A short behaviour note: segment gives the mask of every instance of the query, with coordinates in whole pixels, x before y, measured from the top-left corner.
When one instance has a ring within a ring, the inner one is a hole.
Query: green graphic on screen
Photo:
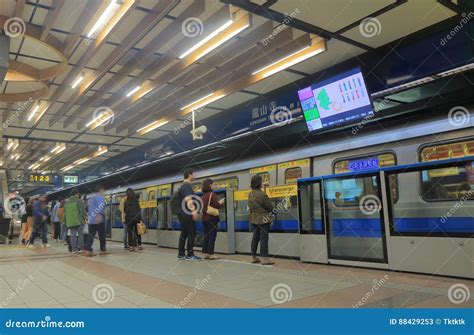
[[[326,110],[330,110],[330,106],[332,103],[327,93],[325,88],[323,88],[319,93],[317,97],[318,100],[321,107]]]

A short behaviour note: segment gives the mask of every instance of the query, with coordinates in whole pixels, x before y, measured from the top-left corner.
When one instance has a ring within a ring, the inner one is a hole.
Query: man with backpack
[[[194,180],[193,169],[187,167],[184,171],[184,179],[182,184],[178,191],[175,192],[171,201],[171,207],[174,215],[176,214],[181,225],[181,231],[178,250],[178,259],[182,260],[184,259],[192,261],[197,261],[201,260],[201,257],[194,255],[194,242],[196,235],[196,227],[195,222],[198,217],[198,206],[195,204],[196,198],[190,183]],[[187,256],[185,253],[185,247],[187,241]]]
[[[70,232],[70,243],[73,254],[77,254],[78,250],[79,238],[83,237],[82,232],[84,226],[86,215],[85,207],[84,203],[80,198],[80,193],[76,188],[71,191],[70,197],[66,201],[64,207],[64,221],[67,227]],[[90,251],[86,251],[85,256],[91,256]]]

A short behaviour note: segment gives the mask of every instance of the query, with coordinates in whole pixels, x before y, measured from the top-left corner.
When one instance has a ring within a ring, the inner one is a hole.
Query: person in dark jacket
[[[124,204],[125,220],[128,234],[129,248],[130,251],[134,251],[137,246],[138,239],[137,224],[139,222],[142,220],[141,215],[141,209],[139,203],[138,198],[136,194],[132,188],[128,188],[126,192],[126,199]]]
[[[251,191],[249,194],[248,203],[250,215],[249,222],[253,228],[253,236],[251,244],[252,263],[262,263],[262,265],[270,265],[275,263],[269,259],[268,244],[270,226],[273,220],[274,214],[274,207],[265,192],[261,190],[262,186],[262,177],[259,175],[254,175],[251,180]],[[262,258],[262,262],[257,256],[257,249],[260,242],[260,255]]]
[[[47,233],[48,235],[47,226],[47,222],[49,215],[47,207],[47,200],[46,196],[42,194],[33,204],[33,232],[31,233],[28,246],[32,248],[34,247],[34,241],[37,233],[40,233],[42,238],[42,247],[49,247]]]
[[[204,227],[204,237],[202,249],[204,259],[208,259],[212,260],[219,259],[218,257],[214,256],[214,251],[215,241],[217,236],[218,226],[220,219],[218,215],[216,216],[208,213],[208,209],[209,205],[215,209],[219,209],[222,205],[226,199],[221,199],[219,200],[217,195],[213,191],[213,186],[212,188],[213,181],[210,179],[206,179],[203,181],[202,190],[203,194],[202,198],[203,208],[202,220]]]

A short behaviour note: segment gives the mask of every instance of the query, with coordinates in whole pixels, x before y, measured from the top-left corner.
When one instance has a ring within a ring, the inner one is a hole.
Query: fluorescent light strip
[[[110,18],[109,16],[116,3],[116,1],[115,0],[111,0],[108,6],[96,22],[87,35],[88,38],[90,38],[100,27],[104,25],[106,20]]]
[[[94,129],[98,127],[114,116],[112,113],[104,112],[102,112],[96,117],[90,121],[86,124],[86,128],[92,125],[94,125],[90,128]],[[96,123],[95,125],[93,124]]]
[[[212,97],[212,98],[202,102],[203,103],[197,104],[197,105],[190,108],[190,111],[194,111],[209,104],[218,100],[224,97],[226,95],[224,94],[220,94],[222,95],[218,95],[214,97]]]
[[[207,36],[202,40],[185,52],[180,56],[179,55],[179,59],[183,59],[184,58],[191,53],[196,50],[224,30],[228,27],[234,22],[233,20],[229,20],[216,30]]]
[[[108,148],[105,146],[99,146],[98,151],[97,151],[90,155],[75,161],[71,164],[60,169],[63,171],[67,171],[75,167],[88,161],[93,158],[101,155],[107,152],[108,152]]]
[[[129,97],[138,91],[141,87],[142,86],[138,86],[136,87],[125,96]]]
[[[40,107],[39,105],[36,105],[32,112],[30,114],[27,119],[27,121],[31,121],[31,120],[35,115],[38,111]]]
[[[168,121],[155,121],[137,130],[137,133],[140,133],[138,134],[143,135],[151,131],[168,123]]]
[[[183,110],[203,100],[215,94],[213,93],[215,92],[211,93],[191,103],[179,109],[182,110]]]
[[[311,46],[308,46],[301,49],[283,58],[268,65],[252,73],[252,75],[255,75],[277,64],[278,63],[283,61],[299,53],[304,51],[310,47]]]
[[[212,44],[201,53],[195,57],[194,56],[194,61],[196,61],[201,58],[227,41],[236,35],[250,26],[250,24],[247,24],[228,34],[222,39],[219,40]]]
[[[84,77],[82,76],[80,76],[73,84],[71,88],[73,89],[75,88],[83,81]]]

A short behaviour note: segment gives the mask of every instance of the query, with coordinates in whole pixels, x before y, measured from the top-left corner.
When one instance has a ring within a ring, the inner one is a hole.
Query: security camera
[[[190,131],[193,137],[193,140],[201,140],[203,139],[203,135],[207,132],[207,127],[204,125],[201,126]]]

